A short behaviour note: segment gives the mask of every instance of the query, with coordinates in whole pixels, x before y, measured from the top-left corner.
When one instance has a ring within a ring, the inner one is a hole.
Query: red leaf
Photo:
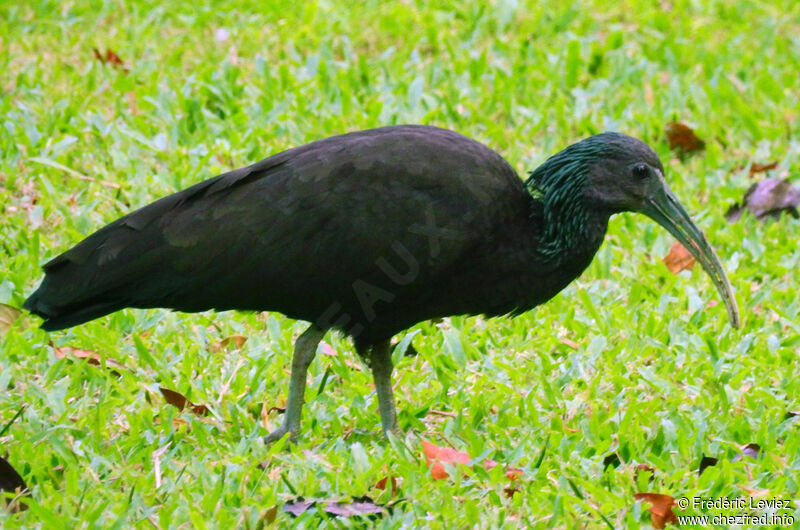
[[[654,528],[661,529],[665,528],[667,522],[677,524],[677,518],[671,507],[675,506],[675,499],[668,495],[653,493],[637,493],[633,496],[636,500],[646,502],[652,505],[650,509],[652,524]]]
[[[675,242],[670,249],[667,255],[663,259],[663,261],[671,273],[676,274],[684,270],[691,270],[695,263],[695,259],[681,243]]]

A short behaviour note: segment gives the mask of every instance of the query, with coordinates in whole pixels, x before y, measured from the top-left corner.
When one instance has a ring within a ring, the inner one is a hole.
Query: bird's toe
[[[270,444],[275,442],[283,438],[287,434],[289,434],[289,441],[292,443],[296,443],[298,434],[296,430],[291,430],[284,425],[281,425],[280,427],[274,430],[264,437],[265,444]]]

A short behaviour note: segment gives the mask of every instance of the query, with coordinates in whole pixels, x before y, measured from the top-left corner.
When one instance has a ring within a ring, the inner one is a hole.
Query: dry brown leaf
[[[635,480],[639,481],[638,480],[640,473],[649,473],[651,482],[655,477],[655,472],[656,474],[655,468],[645,463],[641,463],[636,465],[634,469]]]
[[[89,364],[97,366],[102,366],[102,359],[101,355],[94,351],[75,348],[67,346],[53,348],[54,354],[58,359],[63,359],[71,357],[84,360]],[[115,375],[119,376],[121,370],[127,370],[127,368],[116,360],[107,357],[105,360],[105,366]]]
[[[20,316],[23,312],[21,310],[5,304],[0,304],[0,337],[4,336]]]
[[[784,211],[796,218],[799,216],[797,208],[800,207],[800,190],[788,181],[775,178],[765,178],[751,186],[745,194],[741,205],[738,203],[728,209],[725,215],[726,219],[732,223],[738,221],[745,209],[750,211],[756,218],[761,219],[773,218],[778,219]]]
[[[671,247],[667,255],[663,259],[663,261],[671,273],[676,274],[684,270],[692,270],[696,260],[691,254],[681,243],[676,241]]]
[[[387,485],[391,488],[390,491],[393,495],[398,489],[398,485],[397,478],[393,476],[387,476],[377,482],[375,488],[382,490],[385,490],[387,487]]]
[[[741,447],[742,455],[748,457],[752,458],[756,458],[759,456],[761,449],[760,445],[756,443],[749,443]]]
[[[704,149],[706,143],[697,137],[693,130],[685,124],[678,122],[673,122],[666,125],[665,130],[669,143],[670,149],[680,149],[687,153]]]
[[[778,161],[763,164],[753,163],[750,166],[749,173],[751,176],[758,173],[768,171],[776,168],[778,164]]]
[[[275,522],[277,516],[278,506],[276,505],[264,512],[261,517],[261,521],[265,522],[266,524],[271,525]]]
[[[219,352],[224,350],[233,349],[239,349],[247,342],[247,337],[242,335],[232,335],[223,339],[217,344],[211,346],[211,350],[214,352]]]
[[[162,387],[158,387],[167,402],[182,411],[186,408],[188,408],[195,414],[199,416],[207,416],[210,412],[206,405],[198,404],[194,404],[183,395],[178,392]]]
[[[634,498],[638,501],[648,502],[651,506],[649,509],[651,516],[652,524],[654,528],[661,529],[665,528],[667,523],[672,523],[677,524],[677,518],[672,509],[675,504],[675,500],[672,496],[654,493],[635,493]]]
[[[97,59],[103,64],[107,64],[119,69],[128,74],[129,70],[124,64],[124,61],[120,57],[120,56],[110,49],[106,50],[105,54],[101,53],[97,48],[93,48],[93,53],[96,59]]]
[[[699,464],[698,469],[698,475],[701,475],[707,467],[714,466],[718,463],[718,459],[710,456],[703,455]]]
[[[321,509],[327,514],[339,517],[369,516],[382,515],[387,511],[387,508],[374,502],[368,496],[354,498],[349,502],[334,502],[323,500],[313,500],[307,501],[302,497],[286,503],[283,508],[284,512],[296,517],[311,509],[317,508]]]

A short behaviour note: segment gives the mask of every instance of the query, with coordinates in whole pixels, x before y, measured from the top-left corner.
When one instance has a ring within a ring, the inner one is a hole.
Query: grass
[[[673,241],[665,231],[638,215],[613,218],[606,243],[586,273],[548,304],[514,319],[451,318],[409,329],[420,356],[400,359],[396,374],[401,426],[427,440],[524,468],[519,492],[507,499],[502,469],[454,471],[451,480],[433,481],[415,437],[391,445],[380,437],[375,393],[348,340],[335,335],[326,337],[339,356],[320,355],[311,368],[301,443],[293,449],[263,446],[263,412],[285,400],[291,343],[304,327],[277,314],[186,314],[128,310],[60,333],[46,334],[26,315],[0,338],[0,417],[2,452],[33,489],[26,512],[0,515],[2,528],[257,528],[271,509],[299,496],[336,499],[368,495],[380,502],[403,498],[379,527],[632,527],[650,523],[647,506],[633,501],[636,491],[729,499],[767,489],[767,498],[794,499],[792,513],[799,518],[800,436],[787,411],[800,409],[800,303],[797,299],[800,223],[788,217],[764,224],[749,216],[730,226],[722,215],[750,186],[747,163],[779,161],[774,175],[799,180],[800,116],[796,78],[800,55],[800,4],[789,1],[631,1],[617,7],[598,1],[559,5],[517,1],[300,3],[194,2],[33,2],[0,3],[0,302],[19,308],[39,279],[41,264],[119,215],[182,187],[287,148],[338,133],[394,123],[419,122],[452,128],[492,145],[523,174],[568,143],[601,130],[616,129],[645,139],[662,155],[671,186],[706,232],[728,268],[744,316],[741,330],[732,330],[710,281],[698,268],[673,277],[660,261]],[[682,158],[671,154],[663,134],[665,123],[686,121],[707,143],[704,153]],[[84,348],[126,365],[118,377],[105,368],[56,357],[54,347]],[[206,420],[166,405],[157,387],[172,388],[213,409]],[[359,526],[309,513],[294,521],[279,509],[275,525]],[[128,71],[96,60],[92,48],[117,52]],[[399,478],[398,495],[372,487],[386,475]],[[747,442],[761,445],[760,458],[733,459]],[[697,476],[702,454],[719,457],[720,463]],[[615,452],[621,464],[604,468],[604,459]],[[240,348],[225,337],[247,336]],[[637,463],[656,470],[636,474]],[[156,452],[162,481],[156,486]]]

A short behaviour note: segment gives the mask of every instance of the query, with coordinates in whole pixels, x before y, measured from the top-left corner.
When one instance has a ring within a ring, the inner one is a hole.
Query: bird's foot
[[[269,433],[264,439],[265,444],[270,444],[275,442],[281,439],[287,434],[289,434],[289,443],[297,443],[298,431],[293,429],[289,429],[286,425],[281,425],[281,426]]]
[[[397,423],[393,427],[384,433],[387,438],[389,434],[390,434],[397,438],[402,438],[406,435]]]

